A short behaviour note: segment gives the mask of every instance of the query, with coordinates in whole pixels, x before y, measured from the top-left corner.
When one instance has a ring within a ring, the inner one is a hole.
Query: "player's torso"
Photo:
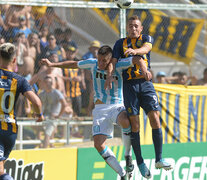
[[[105,104],[121,104],[123,103],[122,86],[122,81],[121,72],[120,74],[117,70],[114,74],[113,77],[114,81],[112,83],[112,89],[108,90],[106,90],[104,89],[104,85],[106,80],[107,72],[103,70],[99,70],[96,65],[91,71],[92,73],[93,82],[94,90],[94,102],[96,102],[96,100],[100,100],[101,101]]]
[[[139,38],[134,38],[132,39],[127,37],[119,40],[117,45],[119,50],[116,52],[118,53],[121,55],[119,55],[120,57],[119,58],[123,58],[131,56],[126,54],[125,55],[125,51],[129,48],[136,49],[142,47],[144,43],[148,43],[147,42],[150,37],[151,36],[145,35],[140,35]],[[123,71],[123,80],[139,79],[144,78],[141,72],[140,67],[140,66],[136,64],[132,67],[128,68],[128,69]],[[150,68],[150,51],[149,53],[142,56],[149,70]],[[117,58],[118,56],[118,54],[117,53]]]

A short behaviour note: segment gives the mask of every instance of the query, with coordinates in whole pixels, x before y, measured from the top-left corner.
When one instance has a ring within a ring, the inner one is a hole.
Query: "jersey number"
[[[10,113],[13,108],[14,104],[14,96],[13,92],[9,91],[7,91],[2,95],[1,100],[1,109],[2,109],[4,113]],[[6,101],[9,99],[8,107],[6,107]]]

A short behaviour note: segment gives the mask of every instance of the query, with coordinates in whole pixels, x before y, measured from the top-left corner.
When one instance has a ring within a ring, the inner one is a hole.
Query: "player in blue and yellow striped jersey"
[[[115,44],[113,50],[113,55],[112,62],[113,66],[109,66],[108,73],[108,77],[105,87],[110,85],[111,79],[111,74],[115,68],[115,64],[122,58],[132,56],[140,56],[144,60],[148,73],[143,73],[139,65],[137,64],[125,70],[122,75],[123,77],[123,89],[124,103],[127,113],[129,117],[132,129],[131,136],[131,142],[133,147],[137,162],[138,167],[141,173],[144,177],[149,179],[152,175],[145,164],[141,154],[140,140],[139,131],[140,130],[139,115],[140,107],[142,107],[149,118],[152,129],[153,143],[154,143],[156,160],[155,165],[156,168],[163,168],[166,170],[172,169],[171,165],[166,162],[162,159],[162,144],[163,139],[159,116],[159,108],[158,99],[153,85],[150,79],[149,73],[150,67],[150,52],[152,48],[153,41],[152,37],[148,35],[142,34],[143,27],[141,22],[138,17],[139,16],[134,15],[128,19],[127,26],[128,37],[119,39]]]
[[[0,105],[0,161],[0,180],[12,180],[13,178],[9,175],[4,172],[4,165],[5,161],[8,157],[14,146],[17,136],[17,132],[18,128],[16,120],[15,110],[15,105],[18,97],[20,93],[27,97],[32,103],[35,111],[38,115],[38,122],[42,121],[44,118],[42,114],[42,105],[40,100],[37,95],[33,92],[31,87],[25,78],[13,72],[12,71],[16,65],[15,50],[15,46],[10,43],[5,43],[0,46]]]

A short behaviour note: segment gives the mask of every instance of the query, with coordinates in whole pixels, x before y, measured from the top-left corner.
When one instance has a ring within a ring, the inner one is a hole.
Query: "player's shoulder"
[[[146,41],[153,42],[153,37],[147,34],[142,34],[141,37],[142,35],[142,40]]]

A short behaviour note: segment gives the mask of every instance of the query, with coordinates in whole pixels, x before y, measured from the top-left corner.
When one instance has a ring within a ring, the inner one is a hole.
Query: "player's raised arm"
[[[49,61],[49,60],[45,58],[46,59],[42,59],[40,62],[40,63],[49,67],[53,67],[64,68],[70,68],[74,69],[78,68],[78,62],[76,61],[71,61],[57,62],[53,62],[53,63]]]
[[[111,63],[110,62],[107,68],[107,78],[105,82],[104,87],[105,91],[107,89],[112,89],[112,83],[113,79],[112,75],[114,72],[116,67],[117,59],[116,58],[112,58]]]

